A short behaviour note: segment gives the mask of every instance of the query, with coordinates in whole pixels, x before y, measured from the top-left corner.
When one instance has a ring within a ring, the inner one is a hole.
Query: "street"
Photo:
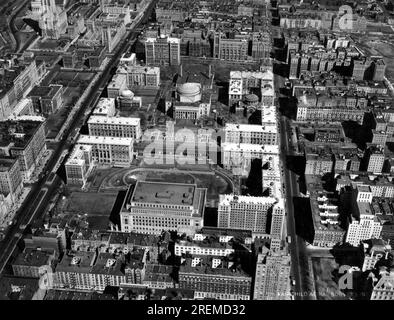
[[[308,257],[306,251],[305,241],[296,234],[295,217],[293,198],[299,196],[299,191],[297,183],[297,177],[295,173],[286,168],[287,155],[294,155],[293,148],[293,140],[291,134],[291,129],[290,120],[284,116],[280,116],[280,134],[281,150],[280,155],[284,170],[283,174],[284,178],[283,182],[285,187],[284,194],[286,200],[287,224],[287,234],[291,237],[292,241],[289,245],[289,249],[292,263],[292,271],[291,273],[295,281],[295,286],[294,290],[295,294],[295,300],[309,300],[310,296],[304,293],[311,291],[308,288],[307,280],[308,274]],[[279,88],[284,87],[284,78],[278,75],[274,76],[275,91],[279,93]]]

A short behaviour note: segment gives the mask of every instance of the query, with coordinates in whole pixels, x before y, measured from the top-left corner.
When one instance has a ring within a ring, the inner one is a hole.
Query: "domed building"
[[[173,104],[174,108],[174,119],[183,119],[196,120],[203,116],[208,116],[210,112],[211,102],[211,95],[208,91],[204,92],[200,83],[196,82],[186,82],[177,86],[175,94],[175,100]]]
[[[125,110],[133,108],[139,108],[142,106],[142,102],[141,97],[136,97],[132,91],[127,89],[125,89],[120,91],[120,94],[118,98],[118,103],[120,110]]]
[[[192,82],[188,82],[180,85],[177,87],[176,92],[177,100],[181,102],[187,102],[192,103],[197,102],[201,100],[201,84]]]
[[[257,105],[259,101],[259,97],[255,94],[248,94],[246,95],[245,95],[244,99],[243,103],[244,102],[246,106],[253,106]]]

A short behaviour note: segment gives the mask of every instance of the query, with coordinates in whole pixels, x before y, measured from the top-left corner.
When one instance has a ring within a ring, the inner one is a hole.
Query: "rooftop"
[[[100,136],[84,135],[80,135],[78,140],[77,143],[80,144],[97,144],[110,145],[114,145],[131,146],[133,142],[133,138],[115,137]]]
[[[30,248],[26,248],[21,254],[19,254],[15,261],[14,260],[13,265],[18,265],[29,266],[40,267],[48,264],[48,259],[49,261],[50,257],[54,255],[54,252],[43,251],[35,249]]]
[[[125,125],[138,126],[140,123],[140,118],[126,117],[104,117],[95,115],[91,115],[88,120],[88,124],[106,124]]]
[[[187,206],[191,206],[193,205],[196,188],[196,185],[188,184],[165,183],[155,182],[138,181],[134,190],[132,197],[132,202],[141,203],[154,203],[169,204]]]
[[[30,142],[32,138],[43,123],[42,121],[26,120],[19,120],[15,121],[13,120],[9,120],[0,123],[0,146],[7,146],[12,143],[14,148],[20,148],[24,149]]]

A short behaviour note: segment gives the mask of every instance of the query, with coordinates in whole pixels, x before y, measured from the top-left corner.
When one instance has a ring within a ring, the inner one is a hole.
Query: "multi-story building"
[[[125,75],[126,83],[127,88],[132,89],[135,87],[152,88],[158,88],[160,84],[160,68],[156,67],[142,66],[134,64],[127,64],[121,63],[117,70],[117,74]]]
[[[94,109],[93,108],[92,116],[101,116],[114,117],[116,113],[115,103],[115,99],[113,98],[100,98],[99,102],[98,103]]]
[[[235,268],[234,263],[219,258],[207,259],[203,257],[195,257],[192,259],[188,258],[184,265],[180,265],[179,276],[179,287],[181,288],[194,290],[195,294],[194,299],[202,299],[206,298],[224,300],[250,300],[252,278],[240,268]]]
[[[130,165],[133,159],[133,138],[111,137],[96,136],[86,135],[81,135],[78,140],[77,143],[81,145],[92,145],[92,157],[94,161],[100,164],[104,164],[122,167],[126,167]]]
[[[126,74],[122,73],[116,73],[112,78],[110,82],[107,87],[108,97],[108,98],[112,98],[114,99],[118,97],[124,90],[127,90],[127,83],[126,85],[127,78]]]
[[[159,234],[164,230],[170,230],[177,231],[181,233],[194,234],[196,230],[203,226],[203,221],[204,209],[206,198],[206,189],[198,188],[194,185],[190,184],[166,183],[138,181],[135,187],[130,187],[125,198],[123,206],[120,214],[121,218],[121,231],[126,232],[134,231],[140,233]]]
[[[174,249],[175,255],[180,256],[187,253],[194,255],[205,255],[226,256],[231,254],[235,251],[230,245],[218,242],[210,243],[205,243],[200,241],[196,242],[181,241],[175,243],[175,247]]]
[[[359,122],[357,123],[362,123],[364,118],[365,110],[358,107],[351,108],[346,106],[319,106],[302,103],[297,106],[297,115],[296,117],[297,121],[304,121],[329,122],[340,122],[349,120]]]
[[[13,203],[18,199],[21,194],[23,190],[23,181],[21,173],[20,166],[18,159],[9,157],[2,157],[0,160],[0,193],[6,196],[9,194]]]
[[[138,140],[141,136],[140,118],[124,117],[108,117],[96,116],[92,115],[88,120],[88,124],[89,134],[93,136],[121,137],[124,138],[132,138]]]
[[[93,149],[92,145],[81,145],[77,144],[74,149],[70,156],[67,160],[65,164],[66,176],[68,184],[74,184],[79,185],[83,187],[87,181],[90,171],[93,166],[92,153],[92,149]]]
[[[387,272],[386,274],[383,274],[379,280],[373,288],[371,298],[371,300],[393,300],[394,298],[394,274],[391,270],[391,272]]]
[[[99,252],[101,253],[82,251],[74,252],[64,255],[62,259],[56,267],[56,271],[53,277],[53,284],[55,288],[65,288],[81,290],[91,290],[104,291],[105,287],[110,286],[119,286],[122,284],[142,284],[145,273],[146,263],[146,251],[142,249],[138,249],[123,255],[115,256],[115,254]]]
[[[338,198],[333,192],[329,192],[323,188],[323,182],[321,179],[321,175],[306,175],[305,177],[308,188],[310,206],[312,215],[312,222],[313,222],[310,239],[308,241],[315,246],[324,247],[332,247],[339,243],[343,242],[346,231],[340,227],[339,223]]]
[[[268,58],[270,58],[272,47],[271,35],[266,31],[259,33],[253,33],[252,38],[252,57],[254,60],[258,60]]]
[[[362,269],[363,272],[373,270],[378,262],[382,259],[387,260],[389,256],[391,249],[391,245],[385,243],[385,241],[381,239],[371,239],[371,240],[364,242],[364,259]]]
[[[8,156],[15,157],[18,159],[21,172],[24,180],[29,180],[37,165],[41,159],[46,149],[45,136],[45,123],[37,119],[37,121],[33,120],[10,120],[0,123],[0,131],[2,132],[1,143],[1,147],[3,155]]]
[[[370,152],[369,156],[367,172],[377,173],[381,173],[382,171],[385,159],[385,157],[383,149],[377,149]]]
[[[331,173],[333,169],[334,164],[332,155],[331,154],[323,153],[318,154],[316,153],[309,153],[307,154],[306,155],[306,161],[305,174],[308,175],[323,175],[327,173]]]
[[[359,185],[354,189],[352,203],[352,214],[353,218],[348,228],[346,238],[346,242],[347,242],[354,246],[358,246],[361,241],[375,238],[378,239],[380,238],[382,229],[382,224],[377,218],[373,211],[371,205],[373,196],[370,186],[365,186]]]
[[[35,112],[47,116],[55,112],[63,106],[63,86],[59,85],[52,85],[47,86],[37,86],[32,89],[28,95],[32,102],[33,106]]]
[[[277,129],[276,125],[267,126],[263,125],[261,126],[257,125],[237,124],[227,123],[225,127],[225,142],[238,144],[241,143],[253,144],[266,145],[277,145]]]
[[[196,120],[204,116],[209,116],[210,112],[211,104],[211,94],[209,90],[203,90],[201,83],[188,82],[182,84],[177,87],[176,92],[176,101],[173,102],[174,112],[174,119],[185,119]]]
[[[299,74],[300,62],[300,54],[294,51],[291,51],[289,54],[289,62],[290,66],[289,77],[291,79],[297,79]]]
[[[283,219],[269,219],[276,214],[284,215],[284,206],[283,199],[279,199],[271,197],[256,197],[248,196],[226,195],[219,195],[218,218],[218,226],[221,228],[227,228],[249,230],[263,234],[270,234],[271,230],[277,235],[282,232],[283,224]],[[267,223],[271,220],[271,226]]]
[[[224,38],[219,35],[214,37],[214,53],[218,53],[213,57],[219,59],[231,61],[246,61],[248,58],[248,40],[244,38],[240,38],[230,39]]]
[[[256,92],[259,98],[264,106],[270,106],[274,104],[273,75],[271,68],[266,70],[254,71],[230,71],[229,92],[229,104],[231,105],[240,101],[243,101],[246,96],[251,93]]]
[[[180,39],[176,38],[166,37],[161,37],[159,38],[147,38],[145,41],[145,49],[146,65],[180,65]]]
[[[253,296],[253,300],[290,300],[291,295],[290,292],[290,273],[291,269],[290,262],[290,256],[281,251],[276,252],[269,251],[258,254],[257,260]]]
[[[232,170],[233,174],[244,176],[249,174],[251,163],[253,159],[262,159],[263,163],[269,162],[269,158],[279,154],[279,149],[278,145],[263,145],[240,143],[241,144],[233,143],[228,143],[226,142],[222,144],[222,163],[224,168],[228,170]]]
[[[27,248],[21,253],[20,253],[12,264],[13,272],[15,276],[33,278],[40,278],[41,274],[40,269],[45,266],[51,267],[51,263],[55,257],[55,251],[46,251],[29,248]]]
[[[384,79],[386,67],[386,65],[383,59],[377,59],[374,63],[374,71],[373,80],[376,81],[383,81]]]
[[[136,97],[132,91],[125,89],[127,90],[122,90],[116,100],[120,111],[129,111],[133,109],[140,109],[142,106],[142,98],[140,97]]]
[[[13,113],[15,105],[23,98],[26,97],[29,92],[39,81],[45,73],[45,64],[44,62],[37,65],[34,60],[28,63],[17,64],[13,61],[5,61],[4,64],[0,66],[0,70],[2,75],[2,81],[0,95],[0,119],[5,120]]]

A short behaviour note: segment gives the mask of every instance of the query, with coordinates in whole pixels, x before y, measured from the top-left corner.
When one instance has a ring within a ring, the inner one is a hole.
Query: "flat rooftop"
[[[33,266],[38,267],[49,264],[48,263],[48,259],[49,261],[50,256],[54,255],[54,251],[51,252],[47,251],[43,251],[35,249],[30,248],[26,248],[22,253],[18,255],[18,256],[13,264],[14,265]]]
[[[94,115],[92,115],[88,120],[88,124],[106,124],[123,125],[138,126],[140,123],[140,118],[128,117],[105,117]]]
[[[134,190],[131,200],[132,202],[141,203],[150,203],[169,204],[187,206],[192,206],[193,204],[196,187],[196,185],[188,184],[162,183],[154,182],[138,181]]]
[[[80,135],[79,139],[78,140],[78,144],[97,144],[110,145],[114,145],[131,146],[133,142],[133,138],[117,137],[98,136],[86,135]]]

